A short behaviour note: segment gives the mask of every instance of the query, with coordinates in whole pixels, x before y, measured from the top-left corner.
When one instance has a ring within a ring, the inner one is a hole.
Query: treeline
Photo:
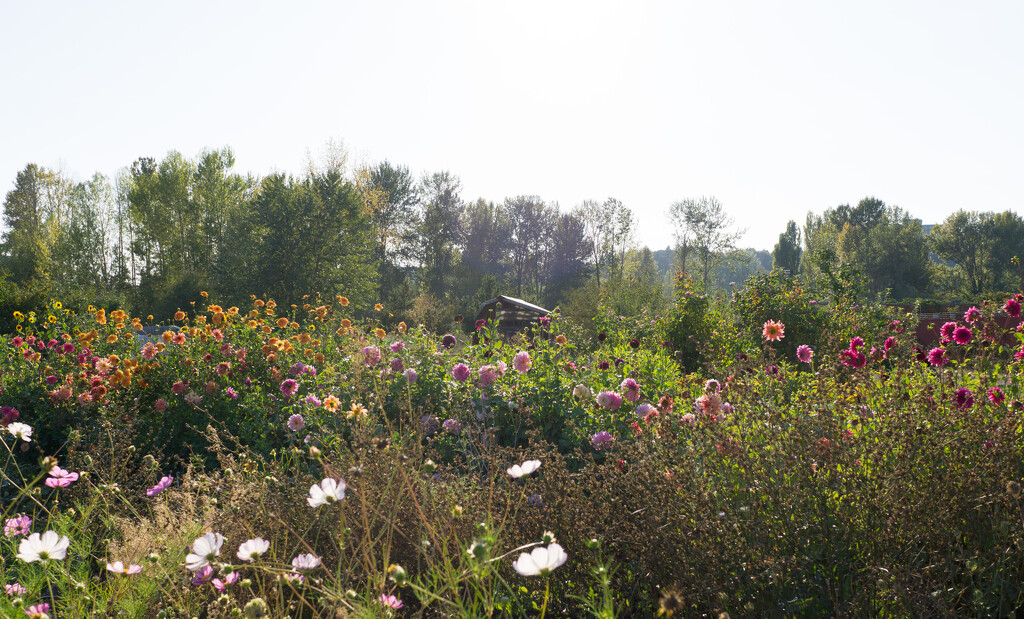
[[[802,278],[814,289],[837,296],[866,295],[897,300],[928,299],[942,302],[979,300],[983,296],[1023,290],[1024,280],[1017,257],[1024,256],[1024,219],[1010,210],[1002,213],[959,211],[938,224],[927,226],[898,207],[869,196],[855,206],[843,205],[825,210],[822,214],[808,213],[803,232],[803,244],[797,223],[790,221],[773,250],[774,265]]]
[[[406,167],[386,162],[350,170],[343,152],[335,151],[322,163],[310,163],[302,176],[275,174],[260,178],[236,173],[231,149],[206,150],[193,160],[173,151],[161,160],[140,157],[113,180],[100,174],[76,183],[59,173],[29,163],[5,197],[2,268],[4,297],[35,295],[144,309],[160,318],[186,308],[205,290],[223,303],[245,306],[253,294],[276,299],[278,303],[302,305],[312,293],[347,296],[370,306],[378,299],[393,317],[439,324],[460,313],[472,316],[480,302],[501,293],[552,307],[574,302],[584,314],[602,301],[620,304],[622,312],[661,308],[665,295],[664,271],[650,250],[635,247],[633,212],[618,200],[584,201],[568,212],[536,196],[516,196],[500,202],[465,200],[458,177],[446,171],[415,178]]]
[[[621,315],[665,311],[677,271],[685,271],[698,287],[725,292],[760,272],[781,268],[822,296],[858,296],[893,299],[974,300],[985,294],[1020,290],[1024,282],[1016,256],[1024,255],[1024,221],[1015,213],[958,212],[936,226],[926,226],[901,209],[873,198],[808,214],[803,229],[790,220],[772,253],[736,247],[741,233],[715,198],[688,199],[671,205],[667,214],[676,232],[673,248],[655,251],[637,246],[633,211],[616,199],[583,201],[566,210],[537,196],[520,195],[499,202],[465,199],[458,177],[446,171],[414,176],[408,168],[387,161],[351,168],[343,150],[334,148],[298,176],[277,173],[262,177],[237,174],[231,149],[206,150],[193,160],[173,151],[161,159],[140,157],[112,179],[100,174],[75,182],[58,172],[29,163],[2,202],[5,228],[0,247],[0,327],[14,309],[24,310],[54,297],[84,308],[91,304],[142,310],[161,320],[185,308],[205,290],[220,302],[244,307],[254,294],[301,307],[311,295],[345,295],[369,308],[379,300],[392,322],[406,320],[445,330],[454,316],[463,314],[467,327],[480,303],[499,294],[517,296],[586,321],[602,303]]]

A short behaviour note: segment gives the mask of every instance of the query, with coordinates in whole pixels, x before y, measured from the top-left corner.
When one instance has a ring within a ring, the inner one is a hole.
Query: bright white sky
[[[619,198],[634,211],[639,223],[638,242],[656,249],[668,245],[672,234],[665,214],[672,201],[712,194],[747,232],[741,244],[770,250],[789,220],[873,195],[933,224],[956,210],[1021,211],[1024,182],[1024,2],[658,2],[546,1],[248,2],[2,2],[0,11],[0,196],[12,188],[15,174],[30,162],[61,168],[79,180],[99,171],[111,176],[140,156],[162,157],[173,148],[192,158],[206,147],[231,146],[241,172],[301,171],[308,150],[316,153],[330,137],[343,140],[359,162],[393,161],[418,173],[448,169],[462,178],[465,199],[534,194],[568,209],[585,199]]]

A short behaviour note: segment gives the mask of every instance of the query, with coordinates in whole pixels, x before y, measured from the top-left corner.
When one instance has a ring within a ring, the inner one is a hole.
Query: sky
[[[548,1],[272,2],[0,2],[0,194],[6,194],[28,162],[61,170],[80,181],[98,172],[112,176],[141,156],[161,158],[173,149],[193,158],[206,148],[231,147],[242,173],[300,172],[329,140],[343,141],[356,165],[388,160],[420,174],[448,169],[460,178],[467,201],[535,194],[567,211],[585,199],[618,198],[635,213],[638,243],[658,250],[673,242],[667,211],[674,201],[714,195],[744,233],[740,245],[770,250],[790,219],[802,224],[807,214],[874,196],[930,224],[959,210],[1024,211],[1024,2],[658,2]]]

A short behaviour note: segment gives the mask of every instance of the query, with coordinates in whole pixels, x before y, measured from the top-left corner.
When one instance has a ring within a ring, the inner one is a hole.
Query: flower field
[[[670,317],[641,320],[599,315],[596,335],[556,315],[535,326],[531,337],[499,338],[495,324],[478,324],[476,334],[435,334],[405,322],[386,329],[386,307],[356,315],[344,296],[286,308],[256,297],[249,308],[221,307],[204,297],[155,331],[151,320],[97,307],[74,313],[53,300],[44,314],[14,315],[17,331],[0,338],[3,438],[2,616],[63,617],[723,616],[1006,616],[1024,608],[1024,525],[1021,357],[1005,340],[1024,341],[1004,320],[1022,311],[1018,298],[985,305],[942,327],[940,345],[921,351],[904,316],[880,316],[857,307],[833,307],[830,320],[792,305],[775,313],[748,299],[765,317],[744,330],[739,319],[710,326],[685,322],[686,307],[707,308],[687,293]]]

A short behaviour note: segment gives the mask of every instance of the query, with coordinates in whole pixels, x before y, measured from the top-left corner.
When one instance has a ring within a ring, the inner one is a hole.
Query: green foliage
[[[493,324],[483,327],[477,344],[460,337],[454,344],[416,327],[379,331],[384,311],[357,320],[345,299],[314,299],[294,308],[256,298],[249,311],[200,302],[176,322],[179,329],[143,346],[134,336],[140,321],[121,311],[73,313],[54,301],[45,305],[46,320],[15,317],[23,336],[0,341],[0,403],[35,429],[31,442],[2,433],[4,517],[27,514],[34,532],[51,530],[70,538],[70,552],[44,566],[17,558],[20,535],[0,543],[6,580],[26,585],[25,605],[43,602],[53,586],[52,614],[149,616],[157,609],[188,616],[237,614],[257,596],[273,616],[381,616],[381,593],[400,597],[408,614],[445,615],[651,616],[661,604],[684,616],[725,612],[745,616],[1010,615],[1024,604],[1024,560],[1013,549],[1024,545],[1022,510],[1024,382],[1011,351],[984,344],[1008,336],[991,306],[984,306],[971,343],[946,345],[951,362],[938,369],[917,362],[909,332],[891,328],[878,308],[836,305],[817,315],[797,283],[776,273],[751,280],[736,296],[735,310],[787,322],[784,342],[734,357],[739,335],[723,326],[716,306],[681,282],[675,314],[664,320],[598,311],[596,342],[576,341],[570,322],[558,316],[533,330],[533,339],[502,340]],[[227,537],[209,575],[223,580],[236,569],[244,580],[219,592],[184,569],[185,549],[208,530]],[[706,344],[691,351],[705,372],[686,375],[661,343],[684,319]],[[521,576],[511,563],[555,537],[569,558],[545,576]],[[796,371],[781,344],[817,327],[824,329],[811,372]],[[889,351],[851,369],[837,361],[852,332],[880,349],[883,336],[893,337]],[[346,497],[313,507],[306,489],[326,478],[346,480]],[[323,564],[300,582],[282,578],[298,553],[314,553]],[[255,562],[235,561],[237,545],[258,535],[272,543]],[[82,476],[66,488],[43,484],[52,463],[45,455]],[[144,565],[139,575],[116,575],[105,569],[112,560]],[[535,473],[514,477],[507,469],[530,460],[541,462]],[[145,492],[166,474],[176,478],[169,489],[149,498]],[[752,343],[760,343],[760,317],[747,326]],[[623,401],[600,399],[603,391],[619,392]],[[4,596],[0,612],[19,610]],[[594,447],[598,431],[614,439]]]
[[[747,281],[741,289],[734,294],[733,309],[739,331],[750,346],[759,347],[764,340],[762,334],[764,324],[770,320],[783,323],[785,327],[785,336],[783,340],[772,344],[772,348],[791,363],[797,363],[796,348],[800,345],[807,345],[815,349],[821,346],[837,323],[830,311],[835,308],[823,308],[803,287],[797,278],[785,275],[780,270],[774,270],[770,273],[756,276]]]
[[[800,244],[800,232],[795,221],[790,220],[787,224],[786,232],[780,234],[779,241],[772,252],[773,264],[771,268],[786,271],[791,275],[796,275],[799,269],[802,250]]]
[[[684,371],[692,373],[717,366],[724,359],[738,351],[734,331],[705,293],[699,292],[692,281],[686,275],[679,275],[674,306],[667,317],[666,335],[675,359]]]

